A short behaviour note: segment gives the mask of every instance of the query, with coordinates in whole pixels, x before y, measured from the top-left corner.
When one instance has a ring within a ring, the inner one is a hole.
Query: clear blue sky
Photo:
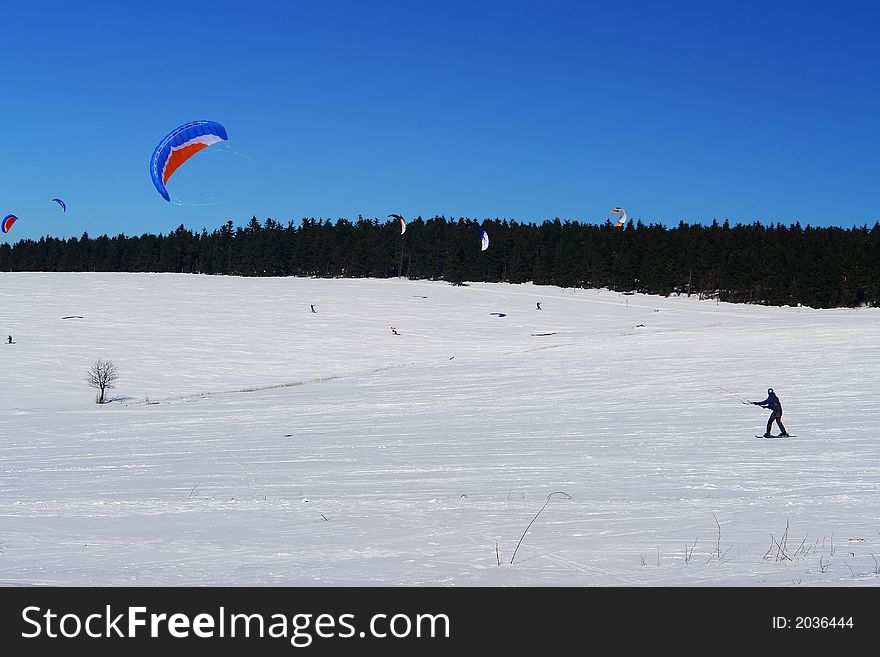
[[[616,204],[646,222],[774,221],[849,226],[880,220],[880,81],[876,41],[880,2],[539,2],[341,2],[237,2],[31,2],[3,7],[0,216],[14,212],[21,219],[4,239],[170,231],[181,224],[196,229],[269,216],[284,223],[304,217],[433,216],[507,217],[530,223],[555,218],[603,222]],[[163,200],[150,182],[147,163],[156,144],[172,128],[196,118],[224,123],[235,152],[198,153],[168,182],[171,193],[202,205],[172,205]],[[49,200],[56,195],[68,201],[66,216]]]

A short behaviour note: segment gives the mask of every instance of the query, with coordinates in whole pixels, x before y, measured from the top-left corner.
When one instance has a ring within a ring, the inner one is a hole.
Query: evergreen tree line
[[[775,225],[681,224],[675,227],[630,222],[625,228],[556,220],[537,224],[512,221],[434,218],[409,221],[404,236],[397,222],[374,219],[306,220],[285,225],[268,218],[262,225],[254,216],[247,226],[235,228],[231,220],[212,232],[193,232],[181,226],[167,235],[79,237],[65,240],[51,237],[0,245],[0,271],[105,271],[194,273],[251,276],[396,277],[443,280],[457,284],[467,281],[505,282],[636,291],[652,294],[690,294],[732,302],[829,307],[876,305],[880,299],[880,224],[847,229]],[[480,231],[486,229],[492,243],[487,251],[480,252]]]

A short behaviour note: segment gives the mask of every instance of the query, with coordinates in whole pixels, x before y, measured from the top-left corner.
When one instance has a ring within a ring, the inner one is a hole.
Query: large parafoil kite
[[[625,210],[620,207],[615,207],[611,212],[612,214],[616,214],[620,213],[620,217],[615,226],[619,228],[624,226],[627,219],[627,215]]]
[[[406,223],[404,219],[401,215],[392,213],[387,216],[390,218],[394,218],[398,220],[400,224],[401,230],[401,235],[405,234],[406,228]]]
[[[487,233],[484,229],[481,234],[481,251],[487,250],[489,246],[489,238]]]
[[[66,213],[66,205],[64,201],[62,199],[58,198],[53,198],[52,201],[53,202],[57,203],[62,209],[62,211]]]
[[[182,164],[196,153],[209,146],[228,139],[226,130],[221,124],[211,121],[195,121],[183,125],[177,128],[160,141],[153,153],[150,164],[150,171],[153,182],[159,192],[167,202],[171,200],[166,185],[170,177]]]
[[[0,225],[0,231],[5,234],[8,233],[12,226],[18,219],[15,215],[7,214]]]

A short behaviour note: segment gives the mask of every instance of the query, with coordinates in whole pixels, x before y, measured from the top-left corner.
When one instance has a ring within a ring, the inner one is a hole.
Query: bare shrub
[[[113,361],[98,359],[91,367],[88,372],[86,379],[89,386],[97,390],[96,403],[100,404],[104,404],[106,400],[106,391],[114,387],[114,385],[118,378],[118,370],[117,366]]]

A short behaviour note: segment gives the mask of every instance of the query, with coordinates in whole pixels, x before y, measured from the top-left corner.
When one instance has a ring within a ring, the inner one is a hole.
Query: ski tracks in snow
[[[416,363],[400,363],[356,372],[334,375],[315,377],[298,381],[247,387],[243,388],[217,391],[208,391],[128,403],[124,406],[144,406],[177,402],[186,402],[212,398],[219,396],[258,392],[323,383],[346,379],[370,376],[381,372],[413,366]]]
[[[598,585],[605,585],[624,584],[632,586],[644,586],[644,582],[618,574],[615,574],[607,570],[578,562],[573,559],[561,555],[557,553],[547,553],[538,556],[541,558],[555,565],[590,576],[600,575],[610,581],[598,582],[594,583]]]

